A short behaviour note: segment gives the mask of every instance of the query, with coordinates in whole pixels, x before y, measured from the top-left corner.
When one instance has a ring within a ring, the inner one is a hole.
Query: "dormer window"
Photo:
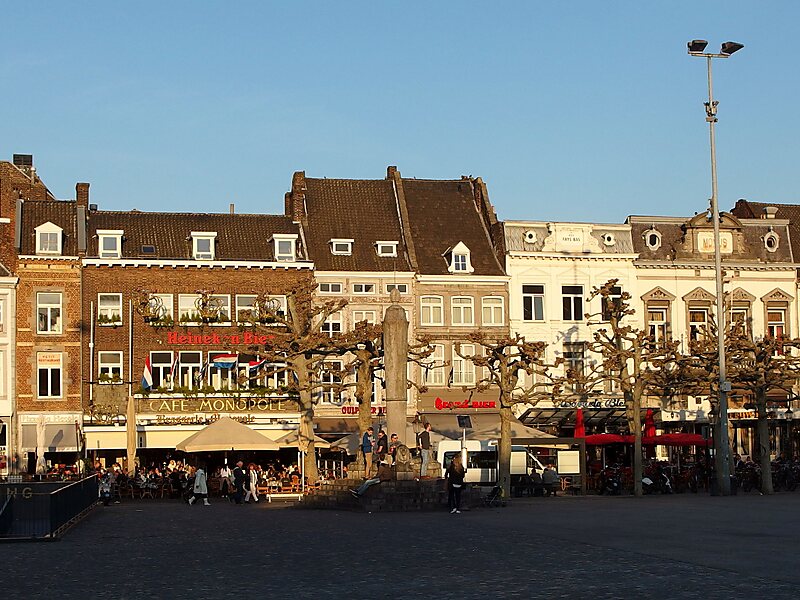
[[[62,244],[63,230],[52,222],[48,222],[35,228],[36,244],[36,254],[45,254],[60,255],[62,252]]]
[[[296,260],[296,246],[298,235],[296,234],[273,234],[272,238],[274,245],[275,260],[279,262],[292,262]]]
[[[397,257],[397,248],[398,242],[394,241],[378,241],[375,243],[378,256],[385,257]]]
[[[780,238],[775,232],[771,230],[763,238],[764,245],[768,252],[776,252],[779,246]]]
[[[643,236],[646,245],[649,250],[654,251],[659,249],[661,245],[661,234],[654,226],[652,228],[644,232]]]
[[[334,255],[352,255],[353,239],[330,239],[331,253]]]
[[[450,257],[448,269],[449,272],[459,274],[465,274],[474,272],[474,269],[471,264],[470,249],[462,242],[460,242],[449,251]]]
[[[98,254],[100,258],[121,258],[121,246],[123,234],[123,230],[97,230],[98,240]]]
[[[191,232],[191,236],[193,249],[193,258],[196,260],[215,260],[215,240],[217,236],[217,232]]]

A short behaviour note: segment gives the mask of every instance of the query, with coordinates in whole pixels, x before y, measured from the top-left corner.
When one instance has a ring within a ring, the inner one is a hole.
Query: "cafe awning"
[[[251,428],[228,417],[223,417],[193,434],[176,445],[176,449],[185,452],[204,452],[250,450],[278,450],[284,447]]]
[[[469,414],[472,425],[466,432],[467,439],[480,441],[498,439],[500,435],[500,413],[488,413],[476,414]],[[436,414],[420,414],[420,419],[424,422],[429,422],[432,426],[433,431],[452,439],[461,439],[463,430],[459,425],[456,413]],[[524,424],[517,419],[513,419],[511,426],[512,443],[515,438],[552,438],[556,437]]]
[[[299,430],[294,430],[279,438],[276,442],[279,445],[284,448],[297,448],[300,444],[300,437]],[[314,439],[315,448],[330,448],[331,444],[315,434]]]
[[[627,427],[627,418],[625,408],[589,407],[581,406],[577,407],[535,406],[528,409],[520,415],[519,420],[529,427],[566,427],[574,424],[576,420],[576,412],[578,408],[582,408],[585,427],[593,429],[618,426]],[[660,421],[661,410],[657,408],[651,408],[656,426]],[[643,419],[648,408],[643,407],[641,411]]]
[[[78,428],[76,423],[46,423],[44,426],[44,448],[45,452],[78,452]],[[21,450],[28,452],[35,452],[37,447],[37,424],[23,424],[22,429]]]

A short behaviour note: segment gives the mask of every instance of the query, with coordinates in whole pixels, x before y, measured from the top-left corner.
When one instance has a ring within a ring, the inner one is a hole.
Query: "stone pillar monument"
[[[386,388],[387,424],[388,434],[397,433],[402,444],[406,444],[407,382],[408,328],[408,322],[403,308],[399,305],[400,293],[397,289],[393,289],[390,294],[391,306],[387,309],[383,323],[383,336]]]

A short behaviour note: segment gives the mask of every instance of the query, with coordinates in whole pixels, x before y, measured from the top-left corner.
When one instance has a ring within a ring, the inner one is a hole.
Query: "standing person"
[[[236,504],[242,504],[243,500],[245,483],[248,479],[243,466],[244,464],[242,460],[236,462],[236,466],[233,471],[234,486],[235,488],[234,500]]]
[[[254,502],[258,502],[257,486],[258,480],[258,473],[256,465],[253,463],[248,464],[248,479],[246,482],[246,493],[243,502],[248,503],[251,496],[254,498]]]
[[[370,479],[372,468],[372,461],[374,445],[374,439],[373,435],[374,431],[373,426],[369,426],[362,436],[361,446],[365,461],[365,478]]]
[[[385,431],[381,429],[378,434],[375,446],[375,453],[377,456],[378,461],[383,461],[388,453],[388,440]]]
[[[463,465],[462,460],[461,453],[457,453],[454,457],[447,469],[445,475],[447,481],[448,491],[448,503],[451,514],[460,514],[460,507],[461,493],[463,489],[466,470]]]
[[[191,506],[197,499],[202,499],[205,506],[209,506],[208,496],[207,479],[204,469],[200,466],[195,473],[193,487],[193,493],[188,502]]]
[[[221,497],[226,499],[230,495],[232,471],[227,463],[227,458],[226,461],[219,473],[220,483]]]
[[[420,451],[421,459],[420,478],[427,477],[427,467],[430,459],[431,441],[430,433],[432,428],[430,423],[426,423],[422,432],[418,435],[417,444]]]
[[[389,448],[389,454],[391,455],[393,462],[396,462],[396,457],[397,449],[401,444],[398,437],[398,433],[392,433],[390,437]]]
[[[556,496],[556,492],[560,478],[553,464],[548,464],[545,469],[542,475],[542,480],[546,496]]]

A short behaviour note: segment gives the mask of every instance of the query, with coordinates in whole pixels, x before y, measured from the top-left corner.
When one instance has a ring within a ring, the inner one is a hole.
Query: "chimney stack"
[[[77,206],[85,208],[88,208],[89,200],[89,191],[90,183],[76,183],[76,198]]]
[[[235,205],[234,203],[230,203],[229,207],[229,211],[231,215],[235,214]]]
[[[395,176],[398,172],[398,170],[397,166],[388,166],[387,169],[387,179],[391,180],[395,178]]]
[[[767,219],[775,219],[778,208],[773,206],[768,206],[764,208],[764,213],[762,218]]]
[[[304,171],[298,171],[293,174],[291,191],[286,193],[285,198],[285,215],[291,217],[294,222],[300,222],[305,216],[305,200],[306,184]]]

